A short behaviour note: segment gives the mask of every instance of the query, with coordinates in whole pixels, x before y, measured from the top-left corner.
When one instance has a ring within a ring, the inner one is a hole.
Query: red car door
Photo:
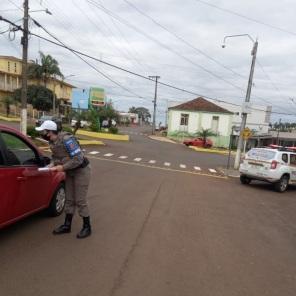
[[[52,191],[51,186],[51,172],[38,172],[38,166],[40,161],[38,152],[32,147],[25,140],[14,134],[9,132],[3,131],[1,133],[1,137],[4,148],[2,147],[5,165],[1,172],[2,178],[1,183],[7,181],[7,190],[5,196],[5,202],[7,206],[7,213],[5,216],[9,215],[9,220],[18,218],[46,206],[49,200]]]
[[[11,208],[12,196],[18,196],[19,194],[20,188],[19,184],[21,183],[17,182],[17,177],[20,176],[20,172],[16,170],[12,171],[11,171],[9,167],[7,167],[5,161],[4,163],[4,158],[2,149],[0,149],[0,206],[0,225],[12,219],[12,213]],[[0,144],[1,146],[1,141]]]

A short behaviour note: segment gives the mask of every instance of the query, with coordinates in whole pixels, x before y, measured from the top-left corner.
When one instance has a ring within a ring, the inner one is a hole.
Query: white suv
[[[287,189],[288,185],[292,183],[296,183],[296,153],[285,149],[278,150],[266,148],[252,148],[246,155],[243,162],[240,166],[240,177],[241,183],[245,184],[249,184],[253,180],[259,180],[274,183],[275,189],[279,192],[283,192]]]

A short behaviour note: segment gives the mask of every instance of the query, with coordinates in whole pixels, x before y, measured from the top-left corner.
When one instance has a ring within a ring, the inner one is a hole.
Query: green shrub
[[[28,126],[27,129],[27,135],[31,137],[33,139],[34,139],[39,136],[39,132],[35,130],[35,126]]]
[[[118,128],[117,127],[113,127],[113,126],[109,128],[109,132],[113,134],[118,134]]]
[[[65,132],[72,133],[73,133],[73,131],[71,127],[67,126],[63,126],[62,130]]]

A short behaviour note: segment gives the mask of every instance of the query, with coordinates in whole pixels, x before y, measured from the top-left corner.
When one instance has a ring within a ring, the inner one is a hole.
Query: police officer
[[[66,173],[66,180],[65,223],[54,229],[53,234],[57,235],[71,232],[71,226],[73,215],[77,207],[79,215],[83,218],[83,226],[81,230],[77,235],[79,239],[88,237],[91,233],[90,218],[88,204],[86,199],[90,178],[90,168],[88,159],[84,155],[75,137],[70,133],[58,131],[56,123],[50,120],[46,120],[41,126],[36,128],[37,131],[41,132],[42,137],[48,141],[52,152],[52,161],[49,166],[51,171],[64,172]]]

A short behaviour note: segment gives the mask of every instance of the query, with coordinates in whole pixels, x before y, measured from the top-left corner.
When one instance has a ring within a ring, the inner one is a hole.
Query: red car
[[[53,216],[60,215],[63,211],[65,203],[65,189],[64,185],[65,179],[65,174],[60,172],[43,171],[38,169],[46,166],[50,161],[49,157],[44,156],[40,150],[26,137],[16,130],[0,124],[0,229],[38,211],[45,209]]]
[[[185,144],[187,146],[194,146],[198,147],[211,148],[213,145],[213,143],[210,139],[206,139],[206,140],[205,144],[203,138],[195,138],[197,139],[190,140],[186,140],[182,143]]]

